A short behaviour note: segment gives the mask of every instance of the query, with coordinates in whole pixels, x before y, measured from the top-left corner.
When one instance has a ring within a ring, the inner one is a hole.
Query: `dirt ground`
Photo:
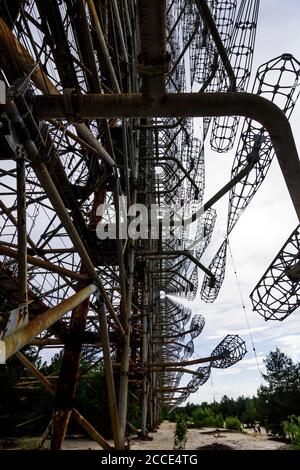
[[[211,428],[202,428],[200,429],[189,429],[188,431],[186,447],[187,450],[195,450],[203,446],[209,446],[214,445],[213,449],[218,447],[213,444],[217,444],[220,446],[228,446],[234,450],[275,450],[286,447],[286,445],[269,439],[265,433],[259,434],[244,432],[246,433],[239,433],[223,431],[222,430],[218,433],[214,432],[215,430]],[[141,441],[131,440],[131,450],[171,450],[173,446],[175,423],[165,421],[161,425],[157,432],[149,435],[153,437],[153,441]]]
[[[213,428],[203,428],[199,429],[188,429],[186,448],[188,450],[196,450],[203,446],[213,450],[220,448],[230,448],[227,450],[272,450],[283,449],[287,446],[282,443],[269,439],[266,433],[256,434],[253,432],[238,433],[222,430],[217,434]],[[154,439],[148,441],[138,440],[133,437],[130,440],[130,446],[131,450],[173,450],[175,423],[164,421],[156,432],[149,435]],[[99,449],[99,447],[94,441],[84,440],[66,439],[64,445],[64,449],[74,450],[75,449]]]
[[[203,428],[199,429],[188,429],[187,440],[185,449],[190,450],[230,450],[272,450],[285,449],[287,445],[269,438],[262,428],[262,434],[255,433],[251,430],[243,433],[229,432],[225,429],[218,432],[212,428]],[[142,440],[138,439],[133,436],[129,439],[131,450],[173,450],[175,423],[164,421],[160,426],[157,431],[149,435],[152,440]],[[77,438],[66,438],[63,447],[64,450],[101,450],[101,448],[96,442],[89,439]],[[37,447],[39,442],[39,438],[25,438],[21,439],[13,439],[15,445],[9,445],[5,446],[3,442],[0,442],[0,449],[33,449]],[[45,447],[50,448],[50,442],[46,440]],[[112,447],[114,443],[109,441]]]

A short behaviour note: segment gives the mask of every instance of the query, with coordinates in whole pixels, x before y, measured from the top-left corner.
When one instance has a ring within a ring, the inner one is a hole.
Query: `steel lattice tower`
[[[207,303],[216,299],[225,275],[227,239],[207,268],[200,260],[211,239],[217,214],[212,205],[229,192],[227,236],[263,182],[275,153],[297,213],[300,218],[300,163],[288,119],[295,105],[300,72],[300,63],[289,54],[270,60],[258,69],[252,92],[247,93],[251,73],[260,0],[20,0],[0,1],[0,183],[1,189],[0,202],[0,356],[2,364],[14,354],[53,397],[52,430],[52,450],[61,448],[71,417],[106,450],[112,447],[73,405],[80,374],[80,360],[103,362],[115,449],[124,449],[126,439],[128,395],[132,387],[141,409],[140,433],[143,437],[159,423],[161,408],[175,408],[209,379],[211,368],[227,368],[243,358],[246,352],[244,340],[230,333],[204,358],[194,358],[194,341],[202,332],[206,320],[180,303],[180,298],[194,300],[198,294]],[[252,294],[254,308],[268,318],[286,318],[299,304],[299,232],[297,228]],[[214,150],[223,153],[233,148],[240,118],[244,119],[230,180],[207,202],[204,197],[205,181],[204,143],[209,142]],[[33,346],[41,350],[51,347],[63,350],[62,366],[55,388],[26,357],[26,349]],[[122,233],[121,214],[138,236]],[[205,273],[200,295],[198,291],[199,270]],[[169,231],[165,231],[164,220],[170,217]],[[186,385],[182,385],[183,374],[190,374]],[[129,212],[135,203],[139,212]],[[108,236],[113,227],[117,237]]]

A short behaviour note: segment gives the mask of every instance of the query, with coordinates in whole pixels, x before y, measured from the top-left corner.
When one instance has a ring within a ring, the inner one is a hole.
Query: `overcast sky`
[[[300,360],[300,321],[299,310],[282,322],[267,322],[257,313],[252,311],[249,295],[264,272],[296,226],[297,219],[276,159],[275,158],[264,183],[230,235],[230,243],[239,278],[258,357],[263,369],[263,359],[268,352],[278,347],[295,360]],[[230,257],[228,252],[226,275],[224,283],[218,298],[213,304],[206,304],[197,296],[196,300],[188,303],[195,313],[200,313],[205,316],[206,324],[202,333],[195,343],[195,357],[209,355],[216,345],[228,334],[239,334],[247,343],[248,353],[242,361],[227,370],[213,369],[212,379],[199,389],[197,393],[190,395],[189,401],[197,403],[204,401],[213,401],[213,392],[217,401],[225,394],[231,397],[254,394],[261,383],[249,336]],[[262,0],[261,5],[253,69],[253,76],[259,65],[283,53],[292,53],[296,59],[300,60],[300,4],[299,0]],[[218,154],[206,149],[206,184],[205,201],[229,179],[233,155]],[[222,239],[220,232],[226,231],[225,216],[227,212],[228,196],[214,206],[219,214],[214,240],[202,259],[208,265]],[[300,150],[300,99],[291,118],[291,123],[298,150]],[[203,282],[200,276],[200,287]]]

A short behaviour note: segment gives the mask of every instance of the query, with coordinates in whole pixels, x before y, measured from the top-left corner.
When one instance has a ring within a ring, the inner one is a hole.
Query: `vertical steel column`
[[[17,160],[17,217],[18,239],[18,280],[19,300],[19,304],[27,304],[28,299],[27,290],[27,242],[26,219],[26,187],[25,164],[25,159]]]
[[[95,6],[93,0],[87,0],[87,3],[89,10],[92,22],[94,26],[97,38],[102,52],[109,72],[110,74],[113,85],[117,93],[121,93],[121,91],[115,72],[106,43],[104,35],[101,26]]]
[[[72,416],[77,422],[90,436],[93,439],[104,449],[108,450],[112,448],[109,444],[94,428],[74,407],[72,410]],[[55,388],[51,383],[22,353],[18,352],[16,354],[17,359],[32,373],[32,374],[45,388],[51,395],[55,395]]]
[[[117,24],[117,28],[119,33],[120,39],[121,44],[124,56],[124,60],[128,65],[129,61],[126,44],[121,21],[117,0],[112,0],[112,3],[115,16]]]
[[[165,76],[168,64],[166,50],[166,0],[140,0],[137,2],[138,10],[140,37],[141,51],[141,62],[139,70],[143,78],[142,88],[142,92],[144,96],[154,101],[159,100],[165,95]]]
[[[68,425],[70,419],[78,381],[78,373],[80,365],[80,361],[82,345],[80,338],[85,329],[86,318],[89,307],[89,298],[87,298],[72,311],[70,329],[70,333],[65,343],[63,358],[53,404],[52,421],[52,429],[51,450],[60,450],[64,440]],[[85,286],[81,280],[77,286],[77,291]]]
[[[143,332],[142,351],[142,355],[143,377],[143,387],[142,391],[143,395],[142,410],[142,419],[141,432],[143,437],[147,437],[147,422],[148,400],[148,378],[147,369],[148,347],[148,294],[148,285],[147,272],[145,272],[144,277],[144,286],[145,290],[144,294],[143,311]]]
[[[124,448],[125,444],[128,397],[128,378],[129,370],[130,348],[131,320],[131,314],[133,286],[134,264],[135,260],[134,245],[135,240],[128,240],[128,286],[127,297],[126,314],[123,320],[123,327],[125,331],[125,337],[123,345],[120,376],[119,399],[119,420],[120,426],[121,448]],[[138,156],[136,151],[133,161],[133,172],[134,188],[132,192],[132,198],[130,203],[135,205],[137,198],[138,162]]]
[[[102,347],[103,351],[104,367],[106,382],[109,404],[113,436],[114,440],[115,448],[120,450],[122,447],[122,442],[121,438],[118,412],[114,381],[112,363],[110,349],[107,320],[103,300],[99,297],[97,302],[98,306],[98,312],[100,327],[100,331]]]
[[[125,445],[126,431],[127,408],[128,402],[128,378],[129,370],[130,348],[130,343],[131,327],[130,323],[131,315],[131,309],[133,285],[134,259],[134,252],[133,241],[130,241],[128,249],[128,286],[127,303],[126,316],[124,324],[125,333],[125,337],[123,345],[120,376],[119,401],[119,418],[120,426],[121,448],[123,449]]]

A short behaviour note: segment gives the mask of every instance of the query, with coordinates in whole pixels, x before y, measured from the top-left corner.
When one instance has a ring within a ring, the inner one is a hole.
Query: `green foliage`
[[[262,386],[258,392],[260,418],[260,422],[274,435],[284,437],[285,434],[283,422],[291,415],[300,415],[300,363],[294,364],[291,359],[278,349],[269,353],[264,362],[268,373],[263,375],[268,386]]]
[[[292,442],[292,445],[295,450],[300,450],[300,416],[291,415],[293,416],[289,416],[287,421],[284,421],[283,426],[284,431],[290,438]]]
[[[242,432],[242,427],[241,423],[237,417],[236,417],[231,416],[227,417],[225,421],[225,425],[226,429],[234,431]]]
[[[216,415],[215,420],[215,427],[222,428],[224,425],[224,421],[223,417],[221,413],[220,413]]]
[[[0,367],[0,437],[13,437],[41,435],[49,423],[51,418],[53,397],[37,381],[32,388],[20,385],[20,378],[32,378],[31,374],[24,368],[18,360],[12,358],[7,364]],[[106,438],[112,438],[111,425],[103,366],[99,365],[91,369],[89,368],[90,364],[82,360],[80,366],[82,372],[86,371],[81,377],[77,388],[76,397],[74,405],[83,416]],[[37,357],[35,350],[28,350],[25,355],[46,376],[52,375],[58,376],[62,360],[62,352],[54,355],[50,364],[44,363]],[[141,406],[133,392],[129,395],[128,414],[128,421],[140,428],[141,416]],[[72,419],[68,427],[68,433],[78,434],[83,432],[82,428]]]
[[[206,406],[197,409],[192,412],[192,419],[195,426],[204,427],[223,427],[223,418],[221,414],[219,413],[216,415],[210,407]]]
[[[6,364],[0,366],[0,437],[5,437],[20,436],[26,432],[33,432],[37,427],[42,433],[50,420],[51,416],[51,401],[40,384],[33,387],[21,388],[18,385],[21,377],[31,377],[17,359],[13,357]],[[36,351],[33,349],[27,351],[26,355],[30,361],[39,367],[42,367],[41,361],[36,357]],[[24,425],[25,421],[28,424]]]
[[[258,396],[252,398],[241,396],[235,400],[225,395],[219,403],[215,402],[210,404],[205,402],[200,405],[189,403],[184,407],[177,408],[172,413],[162,410],[162,418],[177,422],[182,420],[186,423],[192,423],[196,426],[223,427],[225,419],[235,417],[242,423],[251,426],[258,422],[274,435],[285,436],[287,432],[292,435],[292,431],[287,431],[284,421],[295,427],[295,418],[291,423],[288,417],[293,415],[300,416],[300,364],[294,362],[280,350],[270,351],[265,360],[266,372],[263,377],[267,383],[258,390]],[[32,378],[31,374],[25,369],[17,359],[11,358],[7,364],[0,367],[0,437],[18,437],[26,435],[40,435],[49,423],[51,416],[52,398],[39,383],[35,382],[32,386],[20,385],[20,379]],[[94,425],[97,430],[107,438],[111,437],[111,431],[108,404],[104,374],[101,366],[90,369],[90,363],[81,362],[81,372],[86,371],[81,377],[77,390],[74,406]],[[41,371],[45,376],[58,375],[62,359],[62,352],[53,356],[51,364],[43,363],[37,355],[37,348],[32,348],[26,351],[26,355]],[[141,417],[141,405],[138,401],[136,391],[132,389],[129,398],[128,421],[136,427],[140,427]],[[68,432],[81,433],[82,429],[75,423],[71,421]],[[116,388],[118,391],[118,381],[116,377]]]
[[[245,411],[242,413],[241,418],[242,422],[247,424],[249,427],[253,427],[256,422],[258,419],[258,413],[253,399],[246,399],[245,402]]]
[[[300,416],[300,363],[295,363],[278,348],[268,354],[265,360],[266,373],[264,375],[266,385],[259,388],[257,397],[252,398],[241,396],[235,400],[225,395],[224,395],[219,403],[215,402],[210,404],[204,402],[200,405],[188,403],[185,408],[180,408],[181,412],[185,411],[187,415],[187,420],[193,422],[197,426],[214,426],[221,427],[221,420],[231,417],[236,417],[240,422],[250,427],[254,426],[257,422],[274,435],[285,437],[284,423],[290,415]],[[174,420],[179,408],[172,413]],[[217,416],[219,421],[216,421]]]
[[[183,449],[185,446],[187,438],[187,424],[185,419],[181,417],[179,417],[176,422],[176,425],[174,437],[174,448],[177,449]]]

